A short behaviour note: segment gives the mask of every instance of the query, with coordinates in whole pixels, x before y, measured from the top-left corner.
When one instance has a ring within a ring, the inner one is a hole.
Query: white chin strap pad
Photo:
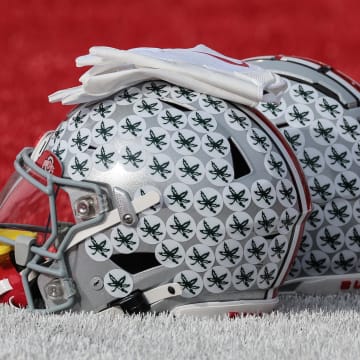
[[[149,191],[149,192],[145,194],[142,196],[136,198],[132,201],[132,205],[134,210],[136,214],[138,214],[151,207],[159,203],[161,199],[160,200],[160,195],[158,192],[154,191]]]
[[[172,297],[177,296],[182,294],[182,288],[180,284],[176,283],[167,283],[169,284],[162,285],[144,292],[144,295],[150,305],[155,303],[161,300]]]

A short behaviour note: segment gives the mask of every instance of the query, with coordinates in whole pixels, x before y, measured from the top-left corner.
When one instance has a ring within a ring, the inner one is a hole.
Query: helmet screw
[[[48,283],[45,288],[47,297],[51,299],[52,300],[58,300],[62,298],[64,294],[63,286],[61,280],[59,279],[54,279]]]
[[[87,215],[89,212],[89,204],[87,200],[83,199],[84,200],[79,201],[77,205],[77,212],[82,216]]]
[[[93,197],[95,196],[90,195],[88,196],[84,196],[77,199],[75,203],[75,212],[76,216],[82,220],[87,220],[95,217],[97,214],[98,209],[97,208],[97,199]]]
[[[123,216],[123,220],[126,224],[130,224],[129,225],[133,223],[133,218],[131,214],[126,214]]]
[[[103,283],[103,279],[98,276],[94,276],[90,281],[90,286],[94,289],[92,290],[98,291],[102,289],[104,284]]]
[[[168,288],[168,292],[172,295],[174,295],[176,291],[175,291],[174,287],[170,286]]]

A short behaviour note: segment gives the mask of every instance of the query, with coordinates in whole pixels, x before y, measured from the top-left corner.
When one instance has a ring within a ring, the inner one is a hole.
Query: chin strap
[[[113,306],[120,307],[124,313],[131,314],[135,314],[144,313],[148,312],[151,308],[151,306],[159,301],[169,298],[181,295],[182,293],[182,286],[178,283],[169,283],[146,291],[136,290],[126,297],[120,300],[113,304]]]

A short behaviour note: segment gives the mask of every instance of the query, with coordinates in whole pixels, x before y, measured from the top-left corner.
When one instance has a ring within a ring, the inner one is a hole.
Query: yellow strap
[[[0,236],[5,237],[12,240],[16,241],[17,236],[21,235],[25,235],[31,237],[36,237],[37,234],[33,232],[21,230],[11,229],[0,229]],[[8,254],[12,250],[12,246],[5,244],[0,243],[0,256]]]

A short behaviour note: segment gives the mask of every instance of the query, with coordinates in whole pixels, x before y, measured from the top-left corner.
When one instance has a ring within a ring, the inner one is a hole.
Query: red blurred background
[[[160,47],[190,47],[202,43],[232,57],[241,58],[262,55],[276,54],[297,55],[321,60],[341,70],[356,79],[360,80],[359,43],[360,27],[358,21],[360,6],[359,0],[304,0],[300,1],[280,0],[177,0],[173,1],[157,0],[102,1],[80,0],[0,0],[0,36],[2,48],[0,79],[0,121],[1,129],[0,152],[0,188],[12,172],[13,160],[22,147],[32,145],[45,130],[55,128],[71,108],[57,104],[48,104],[47,95],[57,90],[77,85],[79,77],[84,70],[74,68],[74,58],[87,52],[89,47],[96,45],[105,45],[124,49],[141,46]]]

